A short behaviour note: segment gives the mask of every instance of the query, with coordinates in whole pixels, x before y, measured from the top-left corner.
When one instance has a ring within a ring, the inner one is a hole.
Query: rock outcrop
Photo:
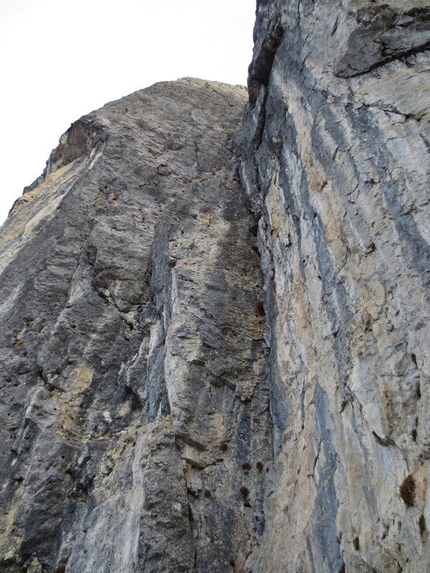
[[[229,573],[426,573],[430,567],[430,351],[430,238],[428,176],[430,161],[430,9],[426,1],[302,0],[259,0],[248,89],[192,79],[154,85],[79,119],[61,139],[42,176],[18,200],[1,232],[0,277],[1,449],[0,572],[9,573]]]
[[[155,85],[85,116],[71,127],[52,154],[42,177],[19,199],[2,231],[1,306],[1,485],[0,571],[132,572],[215,571],[243,570],[263,531],[263,480],[271,453],[272,432],[270,419],[262,283],[253,218],[245,208],[232,158],[234,142],[247,96],[246,88],[188,79]]]
[[[254,55],[249,78],[250,102],[241,143],[241,176],[248,200],[259,222],[258,242],[262,254],[270,359],[270,385],[275,454],[265,505],[266,530],[255,571],[336,573],[340,572],[423,573],[430,568],[429,430],[430,329],[429,324],[430,235],[429,214],[430,9],[426,1],[258,1]]]

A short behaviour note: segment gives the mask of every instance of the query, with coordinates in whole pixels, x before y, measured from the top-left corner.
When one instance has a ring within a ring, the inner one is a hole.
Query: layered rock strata
[[[430,241],[429,208],[430,9],[425,1],[386,1],[260,0],[257,4],[254,57],[250,67],[249,86],[250,101],[241,142],[241,177],[248,201],[258,220],[258,242],[262,257],[270,355],[270,388],[275,460],[265,503],[266,529],[254,572],[340,573],[345,572],[423,573],[430,568],[429,413],[430,336],[429,317]]]
[[[206,572],[243,571],[252,558],[264,528],[263,482],[272,452],[262,282],[253,216],[245,209],[232,156],[233,146],[247,95],[245,88],[188,79],[160,84],[110,104],[74,123],[50,157],[44,174],[19,198],[1,232],[0,323],[1,403],[1,461],[0,572]]]

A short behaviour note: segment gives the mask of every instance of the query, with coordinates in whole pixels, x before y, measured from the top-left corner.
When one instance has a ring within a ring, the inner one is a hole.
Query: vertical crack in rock
[[[270,408],[273,424],[275,461],[269,476],[265,507],[266,528],[253,571],[340,573],[344,571],[427,572],[430,558],[426,526],[428,522],[429,418],[429,204],[428,194],[430,81],[429,36],[429,11],[426,1],[368,1],[258,0],[254,58],[250,68],[250,98],[239,143],[240,173],[246,200],[258,220],[258,240],[265,283],[265,303],[270,354]],[[264,46],[275,47],[265,62],[264,81],[254,81],[264,54]]]
[[[243,571],[251,566],[265,526],[263,507],[265,476],[272,454],[263,288],[253,220],[243,203],[232,151],[247,95],[245,88],[189,79],[160,84],[112,103],[76,122],[60,141],[41,177],[19,198],[2,230],[0,296],[1,334],[1,473],[0,571],[78,572],[127,571],[212,572]]]

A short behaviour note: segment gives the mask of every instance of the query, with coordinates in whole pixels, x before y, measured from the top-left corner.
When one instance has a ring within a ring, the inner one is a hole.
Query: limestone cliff
[[[429,571],[430,359],[429,293],[430,13],[427,1],[301,0],[259,0],[248,89],[191,79],[159,84],[110,104],[74,123],[50,157],[43,175],[18,200],[1,232],[0,255],[0,420],[0,573],[230,573],[423,573]]]
[[[249,203],[259,219],[258,241],[262,256],[270,353],[270,386],[275,455],[265,506],[267,526],[255,571],[336,573],[340,572],[423,573],[430,570],[430,502],[428,486],[430,463],[429,324],[430,236],[429,213],[430,8],[427,1],[279,0],[258,2],[254,54],[249,77],[250,102],[241,143],[241,176]]]
[[[187,79],[142,90],[81,119],[70,128],[50,157],[44,175],[19,199],[2,231],[0,293],[1,309],[1,492],[0,571],[111,572],[240,571],[258,542],[263,528],[263,479],[271,453],[271,423],[269,414],[262,281],[252,216],[246,211],[232,160],[233,147],[248,92],[243,88]]]

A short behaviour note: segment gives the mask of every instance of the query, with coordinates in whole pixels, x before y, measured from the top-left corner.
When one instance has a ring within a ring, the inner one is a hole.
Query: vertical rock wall
[[[430,142],[430,9],[426,1],[293,0],[258,0],[254,57],[250,67],[249,86],[250,100],[241,141],[241,177],[248,201],[258,220],[258,241],[262,256],[270,354],[270,401],[274,432],[274,462],[265,503],[267,525],[255,572],[339,573],[344,572],[423,573],[430,568],[430,498],[428,488],[430,461],[430,351],[429,300],[430,261],[429,190]]]
[[[159,84],[108,105],[73,124],[51,156],[44,173],[17,202],[1,233],[1,273],[0,277],[1,459],[0,572],[94,573],[243,571],[263,532],[263,479],[272,453],[262,283],[253,219],[244,206],[232,158],[233,143],[244,111],[246,89],[187,79],[176,82]]]
[[[210,572],[287,573],[424,573],[430,569],[430,499],[428,487],[430,457],[429,328],[430,237],[428,177],[430,146],[430,9],[425,1],[259,0],[247,111],[239,140],[240,180],[235,169],[234,147],[247,95],[243,88],[189,79],[155,85],[104,107],[74,123],[50,157],[44,174],[24,192],[1,231],[0,254],[0,484],[0,573]]]

